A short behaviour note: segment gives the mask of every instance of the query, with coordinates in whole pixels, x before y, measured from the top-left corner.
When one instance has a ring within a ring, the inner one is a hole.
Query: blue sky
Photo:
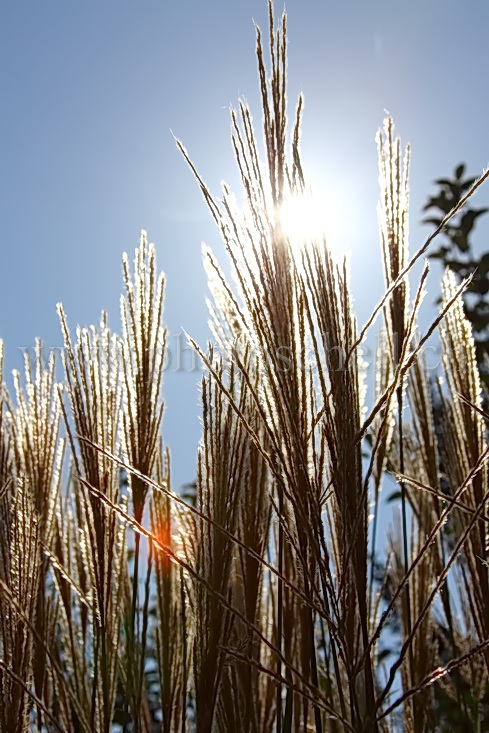
[[[118,330],[122,251],[134,252],[142,227],[157,245],[159,265],[167,273],[166,320],[174,350],[181,326],[202,344],[207,338],[206,286],[201,261],[201,242],[209,243],[223,259],[222,247],[193,178],[177,151],[171,131],[182,140],[210,188],[217,193],[222,179],[238,187],[229,138],[229,107],[242,95],[249,101],[258,127],[260,116],[254,48],[254,19],[267,32],[266,0],[169,3],[150,0],[76,0],[32,2],[23,0],[0,5],[0,84],[3,113],[0,119],[0,210],[1,240],[0,335],[6,341],[7,369],[22,366],[19,347],[30,346],[39,335],[49,347],[61,344],[54,304],[62,300],[72,326],[97,322],[102,307],[108,309],[110,326]],[[428,232],[417,225],[433,179],[448,174],[463,159],[474,176],[489,164],[488,104],[489,8],[485,0],[403,0],[343,0],[339,2],[289,0],[289,98],[292,105],[301,90],[306,95],[302,146],[305,169],[316,188],[331,197],[336,215],[334,245],[351,250],[352,285],[360,321],[364,320],[382,292],[375,205],[378,197],[375,134],[386,110],[394,116],[397,132],[412,145],[411,194],[411,248],[418,247]],[[198,372],[174,372],[170,366],[166,375],[165,439],[172,449],[175,485],[194,479],[198,432]],[[480,247],[487,248],[488,226],[481,225],[476,237]],[[478,195],[477,205],[488,205],[489,188]],[[430,283],[435,291],[439,274],[435,269]]]

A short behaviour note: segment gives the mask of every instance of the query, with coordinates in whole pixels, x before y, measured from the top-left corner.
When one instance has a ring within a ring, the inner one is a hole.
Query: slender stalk
[[[186,626],[186,605],[184,581],[183,568],[180,568],[180,594],[181,598],[182,650],[182,692],[181,733],[186,733],[187,709],[187,678],[188,674],[187,669],[187,649]]]
[[[139,589],[139,567],[140,545],[140,536],[136,534],[135,539],[134,568],[133,573],[132,597],[131,608],[131,643],[133,658],[128,660],[130,667],[131,691],[131,695],[133,700],[134,706],[132,713],[134,721],[135,733],[139,733],[139,711],[136,700],[135,693],[138,682],[134,675],[134,669],[137,669],[137,648],[138,640],[136,637],[136,623],[139,613],[138,605]]]
[[[150,585],[153,566],[153,545],[149,542],[148,558],[145,585],[145,594],[144,598],[142,622],[141,642],[140,661],[138,685],[136,700],[136,707],[139,719],[141,709],[144,678],[144,673],[146,653],[147,634],[149,618]]]
[[[401,493],[402,533],[402,539],[404,572],[407,576],[410,567],[409,556],[407,520],[407,506],[406,487],[405,483],[402,479],[400,483]],[[397,390],[398,415],[399,433],[399,458],[401,475],[404,475],[404,450],[403,427],[403,388],[401,383]],[[404,591],[406,603],[407,637],[411,637],[412,627],[411,607],[410,592],[410,584],[408,579]],[[414,662],[412,645],[410,645],[409,652],[409,667],[411,684],[413,680]]]
[[[276,629],[277,633],[276,644],[279,654],[276,665],[277,679],[280,680],[282,676],[282,663],[281,659],[282,649],[283,621],[283,587],[282,580],[284,564],[284,538],[282,524],[283,511],[284,507],[283,488],[280,482],[277,489],[278,493],[279,523],[278,530],[278,567],[279,575],[277,583],[277,600],[276,623]],[[282,684],[278,681],[276,696],[276,733],[282,733]]]

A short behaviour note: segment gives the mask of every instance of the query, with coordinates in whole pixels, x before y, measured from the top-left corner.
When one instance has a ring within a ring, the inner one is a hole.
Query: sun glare
[[[341,209],[328,197],[309,193],[291,197],[283,202],[280,211],[280,219],[283,230],[290,240],[293,246],[301,247],[312,241],[326,239],[329,248],[339,254],[342,249],[344,255],[342,226],[341,219]]]
[[[296,195],[284,201],[281,206],[280,215],[281,224],[284,232],[293,243],[302,243],[314,239],[320,239],[325,235],[326,223],[323,210],[317,197],[310,195]]]

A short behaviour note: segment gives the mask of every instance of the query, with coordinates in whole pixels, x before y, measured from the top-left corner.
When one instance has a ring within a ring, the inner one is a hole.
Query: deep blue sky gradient
[[[22,367],[19,347],[30,346],[39,335],[49,347],[62,343],[54,305],[62,300],[72,327],[97,322],[102,307],[108,309],[110,326],[119,330],[120,258],[123,251],[133,252],[142,227],[157,245],[159,265],[167,274],[166,315],[172,349],[182,326],[203,345],[207,339],[206,284],[201,262],[201,242],[206,241],[224,259],[222,247],[195,182],[175,146],[172,133],[181,138],[210,188],[218,194],[221,179],[238,186],[229,137],[229,108],[242,95],[250,102],[257,126],[260,122],[253,19],[267,32],[266,0],[214,0],[182,3],[148,0],[20,0],[0,4],[0,87],[3,101],[0,123],[0,215],[1,235],[0,336],[6,340],[6,368]],[[340,1],[289,0],[289,95],[291,110],[301,89],[306,96],[302,146],[305,169],[315,187],[329,194],[341,216],[332,245],[351,250],[352,285],[360,321],[364,320],[382,292],[376,213],[378,193],[375,135],[386,110],[394,116],[398,133],[412,144],[411,203],[412,249],[420,245],[428,231],[418,226],[421,210],[434,178],[450,174],[458,161],[465,160],[474,176],[489,163],[488,87],[489,83],[489,6],[485,0],[344,0]],[[195,451],[199,437],[197,373],[190,373],[188,353],[182,372],[166,371],[165,439],[173,452],[175,486],[195,478]],[[481,225],[477,240],[484,249],[488,228]],[[477,205],[488,205],[489,188],[478,195]],[[431,282],[435,291],[439,274],[435,269]]]

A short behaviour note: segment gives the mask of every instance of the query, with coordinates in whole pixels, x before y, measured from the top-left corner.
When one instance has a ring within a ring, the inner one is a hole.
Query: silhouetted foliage
[[[488,207],[474,208],[466,206],[444,226],[445,238],[440,247],[429,256],[434,259],[439,259],[443,265],[452,269],[458,281],[473,276],[464,295],[464,305],[465,315],[472,325],[479,367],[486,385],[489,383],[489,367],[485,362],[489,352],[489,250],[479,255],[475,255],[472,244],[472,237],[475,226],[480,217],[489,211]],[[440,178],[434,181],[439,190],[428,199],[422,211],[431,212],[422,222],[439,227],[443,219],[471,188],[477,179],[473,177],[465,177],[466,167],[463,162],[454,169],[453,178]]]

